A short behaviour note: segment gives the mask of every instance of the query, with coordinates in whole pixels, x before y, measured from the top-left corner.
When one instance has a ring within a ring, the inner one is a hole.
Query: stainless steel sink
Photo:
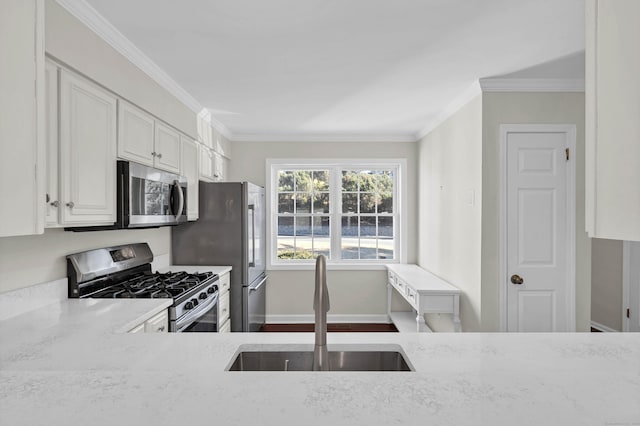
[[[227,370],[232,371],[313,371],[313,351],[295,350],[288,351],[268,350],[245,350],[239,352]],[[344,350],[336,351],[328,350],[329,371],[414,371],[401,352],[394,350]]]

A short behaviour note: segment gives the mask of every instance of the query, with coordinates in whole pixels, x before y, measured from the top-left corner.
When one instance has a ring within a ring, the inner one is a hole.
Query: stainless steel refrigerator
[[[265,223],[266,214],[264,188],[248,182],[232,182],[210,183],[199,182],[199,220],[172,227],[172,259],[174,265],[231,265],[230,310],[232,331],[259,331],[265,321],[265,298],[267,277],[265,273],[266,244]]]

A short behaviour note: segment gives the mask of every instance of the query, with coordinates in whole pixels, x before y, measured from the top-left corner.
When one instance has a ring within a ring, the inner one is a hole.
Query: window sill
[[[343,270],[347,271],[370,270],[386,270],[386,264],[396,264],[401,262],[395,261],[390,261],[384,264],[376,263],[378,264],[335,264],[327,263],[327,270]],[[315,270],[315,264],[280,265],[275,265],[268,265],[267,270],[275,271],[278,270]]]

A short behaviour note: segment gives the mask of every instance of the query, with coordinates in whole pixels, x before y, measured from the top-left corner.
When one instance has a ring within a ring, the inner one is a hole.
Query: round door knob
[[[518,285],[523,284],[524,281],[523,278],[516,274],[513,274],[510,279],[511,283]]]
[[[51,202],[50,205],[54,207],[59,207],[59,201],[56,200],[56,201]]]
[[[75,204],[73,204],[75,203],[71,201],[71,202],[66,203],[66,206],[70,207],[68,208],[73,208]]]
[[[157,156],[157,158],[162,158],[162,154],[160,153],[158,153]]]

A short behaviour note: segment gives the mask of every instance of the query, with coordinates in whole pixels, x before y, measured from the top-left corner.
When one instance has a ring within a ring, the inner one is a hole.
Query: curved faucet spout
[[[316,261],[314,301],[313,306],[315,313],[315,340],[313,370],[316,371],[329,371],[327,345],[327,311],[329,311],[329,299],[328,290],[326,282],[326,257],[323,255],[319,255]]]

